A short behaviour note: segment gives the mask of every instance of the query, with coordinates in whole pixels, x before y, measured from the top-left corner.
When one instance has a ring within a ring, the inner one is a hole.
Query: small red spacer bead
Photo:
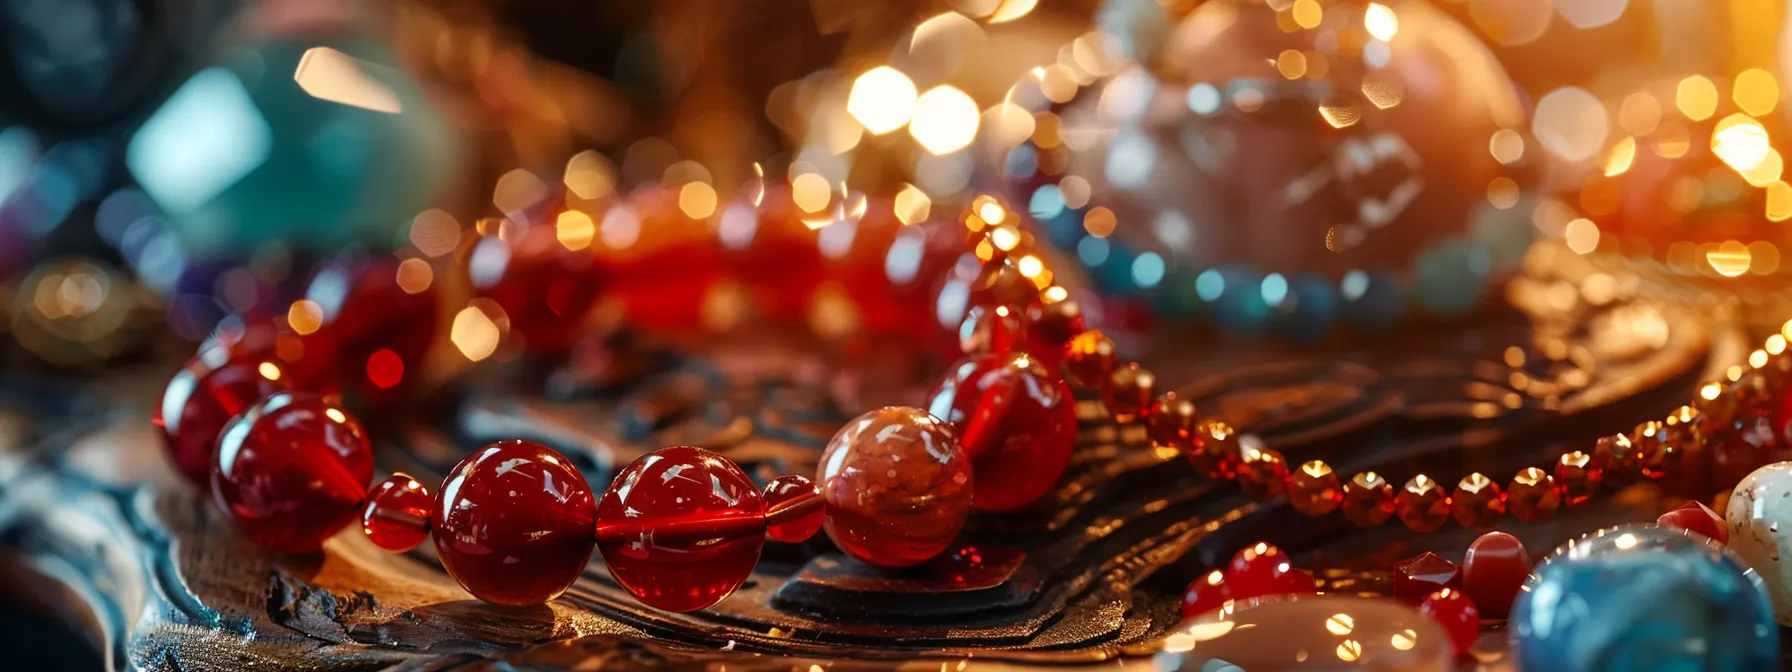
[[[788,543],[802,543],[819,531],[827,515],[819,490],[810,479],[799,475],[786,475],[773,480],[764,489],[763,495],[766,505],[766,532],[772,539]]]
[[[399,472],[375,485],[369,490],[362,511],[362,532],[376,546],[391,552],[406,552],[421,544],[427,538],[430,524],[430,511],[433,501],[432,495],[424,485],[408,475]]]

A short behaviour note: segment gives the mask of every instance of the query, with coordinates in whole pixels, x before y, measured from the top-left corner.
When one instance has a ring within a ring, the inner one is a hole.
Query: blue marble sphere
[[[1679,529],[1648,525],[1626,525],[1590,533],[1557,549],[1536,568],[1518,597],[1509,620],[1517,666],[1528,672],[1567,672],[1672,670],[1747,671],[1775,669],[1778,656],[1778,630],[1762,581],[1720,543]]]

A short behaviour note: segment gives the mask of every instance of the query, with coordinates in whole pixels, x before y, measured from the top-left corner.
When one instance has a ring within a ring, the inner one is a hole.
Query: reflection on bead
[[[1059,295],[1065,291],[1060,287],[1053,287],[1041,293],[1040,299],[1028,305],[1025,314],[1026,347],[1028,352],[1038,358],[1053,375],[1061,375],[1063,354],[1066,346],[1072,338],[1086,329],[1080,305],[1074,300]]]
[[[308,553],[317,551],[325,540],[357,517],[374,469],[367,435],[336,398],[281,392],[267,398],[244,411],[220,434],[211,479],[213,499],[251,541],[283,553]]]
[[[1443,589],[1459,589],[1461,585],[1461,572],[1459,567],[1434,553],[1428,551],[1398,563],[1393,574],[1393,594],[1396,599],[1409,603],[1416,604],[1435,591]]]
[[[1155,394],[1155,375],[1135,362],[1131,362],[1112,371],[1102,389],[1102,398],[1114,421],[1120,423],[1130,423],[1137,419],[1149,406]]]
[[[1555,480],[1545,471],[1532,467],[1520,471],[1514,477],[1507,490],[1507,505],[1515,517],[1522,521],[1533,522],[1544,520],[1552,516],[1560,504],[1562,495]]]
[[[1561,493],[1562,501],[1568,506],[1580,506],[1589,501],[1596,492],[1604,478],[1604,469],[1593,457],[1581,451],[1572,451],[1561,456],[1554,467],[1554,480]]]
[[[392,552],[406,552],[416,547],[427,538],[433,497],[425,486],[408,475],[399,472],[372,487],[362,510],[362,529],[365,536],[377,547]]]
[[[1505,514],[1507,509],[1500,486],[1478,471],[1462,479],[1450,497],[1452,514],[1455,520],[1465,528],[1480,530],[1489,528]]]
[[[1237,599],[1286,594],[1310,594],[1316,591],[1311,576],[1293,567],[1290,557],[1277,547],[1266,543],[1260,542],[1239,550],[1228,563],[1225,576],[1229,597]]]
[[[589,561],[594,545],[595,499],[587,483],[571,461],[550,448],[534,442],[514,440],[492,443],[470,454],[451,470],[437,495],[431,521],[437,556],[446,572],[474,596],[489,603],[516,606],[538,604],[558,596],[574,583]]]
[[[648,606],[685,613],[709,607],[729,595],[749,577],[764,545],[766,504],[751,480],[735,463],[711,451],[691,446],[670,446],[642,456],[623,469],[598,501],[595,533],[600,553],[616,582]]]
[[[1663,514],[1656,519],[1658,525],[1675,527],[1703,535],[1721,543],[1728,542],[1728,531],[1724,518],[1699,501],[1689,501],[1678,508]]]
[[[1450,502],[1441,485],[1423,474],[1419,474],[1405,484],[1401,489],[1396,499],[1397,510],[1401,521],[1409,528],[1420,533],[1429,533],[1441,528],[1450,518]]]
[[[1193,446],[1196,439],[1195,433],[1198,420],[1195,404],[1190,400],[1179,396],[1173,391],[1163,394],[1153,403],[1147,413],[1146,422],[1149,434],[1156,445],[1185,450]]]
[[[1669,469],[1678,459],[1681,449],[1673,443],[1667,435],[1667,426],[1662,421],[1649,421],[1638,426],[1630,437],[1637,459],[1637,466],[1642,476],[1651,480],[1658,480],[1667,474]]]
[[[1615,487],[1621,487],[1635,482],[1640,478],[1642,457],[1630,437],[1624,434],[1616,434],[1602,437],[1596,441],[1592,455],[1594,462],[1603,466],[1604,472],[1601,483]]]
[[[1083,332],[1072,338],[1065,348],[1063,368],[1071,382],[1085,388],[1100,389],[1116,365],[1115,344],[1101,331],[1091,330]]]
[[[233,358],[229,346],[215,345],[205,348],[171,379],[154,414],[154,423],[162,429],[165,448],[178,471],[196,486],[209,490],[213,456],[220,433],[233,417],[265,397],[286,389],[284,370],[273,362]]]
[[[1449,635],[1458,656],[1468,653],[1480,633],[1481,619],[1476,604],[1460,591],[1446,588],[1426,596],[1418,605],[1419,611],[1439,623]]]
[[[808,478],[793,474],[779,477],[766,485],[763,494],[767,510],[767,533],[774,539],[788,543],[802,543],[819,531],[825,519],[825,511],[819,490]]]
[[[1239,437],[1240,449],[1240,459],[1237,469],[1237,479],[1244,492],[1253,499],[1261,501],[1277,497],[1282,494],[1288,473],[1286,462],[1280,453],[1263,445],[1260,439],[1252,435],[1243,435]]]
[[[1074,449],[1077,423],[1072,392],[1066,383],[1047,372],[1041,363],[1025,353],[1002,356],[985,356],[959,363],[929,395],[928,410],[936,417],[946,420],[959,439],[959,444],[972,461],[978,484],[972,504],[981,511],[1013,511],[1039,500],[1058,483]]]
[[[1026,337],[1020,316],[1007,306],[986,307],[982,306],[972,306],[967,311],[959,331],[960,352],[970,356],[1007,355],[1021,350]]]
[[[1224,571],[1214,570],[1190,583],[1185,591],[1182,608],[1183,618],[1189,618],[1220,609],[1233,599],[1230,593]]]
[[[1236,431],[1222,420],[1210,419],[1201,422],[1197,427],[1196,435],[1198,439],[1188,456],[1193,464],[1212,479],[1232,479],[1236,474],[1241,454],[1239,437]]]
[[[1372,527],[1383,523],[1395,512],[1395,500],[1392,486],[1378,474],[1372,471],[1359,473],[1344,485],[1342,507],[1344,514],[1352,523],[1362,527]]]
[[[972,464],[945,423],[917,408],[889,407],[868,412],[846,423],[829,443],[819,462],[818,479],[829,514],[823,528],[842,551],[867,564],[885,567],[914,566],[940,553],[950,545],[969,516],[973,494]]]
[[[1298,511],[1309,516],[1321,516],[1336,510],[1342,501],[1342,493],[1338,477],[1329,465],[1318,459],[1305,463],[1291,473],[1288,480],[1287,493],[1291,505]]]

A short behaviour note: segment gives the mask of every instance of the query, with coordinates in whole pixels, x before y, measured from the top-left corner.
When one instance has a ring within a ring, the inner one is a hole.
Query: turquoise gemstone
[[[329,253],[356,241],[388,248],[401,224],[430,205],[457,163],[458,149],[451,130],[384,45],[369,38],[349,36],[326,40],[260,42],[232,49],[225,64],[204,69],[183,84],[133,133],[126,156],[126,167],[161,208],[190,251],[200,257],[236,257],[277,239],[303,252]]]
[[[1779,650],[1779,631],[1761,580],[1719,542],[1682,530],[1651,525],[1627,525],[1591,533],[1565,545],[1540,564],[1519,595],[1509,620],[1518,667],[1529,672],[1615,672],[1689,670],[1736,672],[1776,669]]]
[[[1487,250],[1461,236],[1451,236],[1438,241],[1419,254],[1414,263],[1412,298],[1422,308],[1440,317],[1459,317],[1473,311],[1488,290],[1488,279],[1492,269],[1492,260]]]

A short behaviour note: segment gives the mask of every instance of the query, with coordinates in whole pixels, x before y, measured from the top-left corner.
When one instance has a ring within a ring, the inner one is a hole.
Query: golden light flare
[[[680,189],[678,199],[679,208],[689,218],[699,220],[706,219],[715,213],[718,203],[718,196],[714,188],[704,182],[687,182]]]
[[[1006,218],[1006,210],[1000,204],[992,198],[981,201],[978,205],[976,210],[978,217],[988,224],[994,225],[1003,223]]]
[[[994,24],[1012,21],[1024,17],[1034,10],[1039,0],[1004,0],[998,8],[985,20],[989,23]]]
[[[310,300],[301,300],[293,302],[289,307],[287,318],[288,323],[294,332],[300,335],[308,335],[317,331],[323,325],[323,311],[319,304]]]
[[[562,211],[555,219],[555,235],[558,242],[567,250],[574,251],[587,249],[595,237],[597,230],[596,224],[588,214],[578,210]]]
[[[503,330],[497,320],[487,313],[487,309],[496,309],[495,304],[484,306],[470,304],[457,313],[452,323],[449,339],[468,361],[478,362],[490,357],[497,349],[503,335]]]
[[[1305,29],[1312,29],[1318,27],[1323,19],[1323,8],[1317,0],[1296,0],[1290,9],[1290,16],[1299,27]]]
[[[1378,71],[1365,76],[1361,89],[1365,98],[1379,109],[1389,109],[1396,106],[1403,100],[1404,88],[1399,79]],[[1314,73],[1313,78],[1317,79],[1322,76]]]
[[[563,182],[572,193],[582,199],[595,200],[607,197],[613,194],[615,184],[613,167],[608,160],[594,150],[586,150],[576,154],[569,159],[563,175]]]
[[[979,125],[980,110],[972,99],[962,91],[949,85],[942,85],[928,90],[917,98],[908,128],[912,137],[928,152],[937,155],[949,154],[967,146],[975,139]]]
[[[855,80],[848,95],[847,112],[867,131],[874,135],[882,135],[896,130],[909,123],[917,105],[917,90],[911,79],[900,71],[888,66],[879,66],[864,73]]]
[[[1639,91],[1631,94],[1624,99],[1620,106],[1618,117],[1620,126],[1627,132],[1634,135],[1645,135],[1654,131],[1660,121],[1661,111],[1660,104],[1654,96],[1646,92]]]
[[[1289,49],[1281,52],[1276,60],[1276,67],[1282,76],[1290,80],[1297,79],[1306,74],[1307,68],[1306,56],[1297,50]]]
[[[303,91],[318,99],[389,114],[396,114],[402,111],[402,104],[397,94],[388,86],[365,72],[364,65],[372,65],[334,49],[327,47],[312,47],[303,53],[294,72],[294,80]]]
[[[1747,245],[1735,240],[1728,240],[1707,251],[1706,260],[1717,273],[1726,277],[1737,277],[1748,271],[1752,261],[1752,255]]]
[[[1714,130],[1711,141],[1712,152],[1738,172],[1745,172],[1759,166],[1767,157],[1771,149],[1769,137],[1766,130],[1758,121],[1741,114],[1732,114],[1719,122]]]
[[[793,201],[804,213],[816,213],[825,209],[831,199],[831,187],[826,178],[816,173],[802,173],[791,180],[791,194]]]
[[[414,295],[418,294],[428,289],[433,282],[433,269],[429,263],[422,259],[413,258],[404,260],[400,263],[396,272],[396,282],[403,292]]]
[[[453,251],[458,245],[461,232],[460,224],[451,214],[439,209],[430,209],[418,214],[413,220],[409,232],[409,238],[411,245],[424,254],[431,257],[438,257]]]
[[[1004,225],[994,228],[990,233],[990,242],[997,248],[1004,251],[1011,251],[1019,245],[1021,238],[1018,229],[1011,225]]]
[[[1763,188],[1780,180],[1783,169],[1783,162],[1781,154],[1770,147],[1765,158],[1753,168],[1746,170],[1740,171],[1745,181],[1753,186]]]
[[[1676,106],[1683,115],[1695,121],[1701,121],[1710,117],[1715,113],[1718,97],[1718,93],[1714,84],[1706,77],[1695,75],[1681,80],[1676,87]]]
[[[1489,182],[1486,195],[1490,204],[1499,209],[1508,209],[1516,205],[1520,198],[1520,189],[1516,182],[1510,178],[1502,176],[1495,178]]]
[[[1625,172],[1630,168],[1634,160],[1636,152],[1636,139],[1632,136],[1626,136],[1614,144],[1606,159],[1603,174],[1608,177],[1616,176]]]
[[[1112,210],[1103,206],[1098,206],[1089,210],[1084,216],[1083,224],[1084,228],[1089,234],[1098,238],[1105,238],[1113,233],[1117,225],[1117,217]]]
[[[1743,112],[1758,117],[1768,114],[1776,107],[1780,92],[1777,82],[1773,75],[1764,69],[1753,68],[1737,74],[1732,87],[1732,98]]]
[[[282,377],[282,373],[279,367],[272,362],[261,362],[258,367],[258,371],[261,376],[267,380],[272,381],[278,381]]]
[[[896,195],[893,202],[894,215],[905,225],[917,224],[926,221],[931,215],[932,201],[921,189],[911,184],[907,184]]]
[[[1785,221],[1792,218],[1792,186],[1783,181],[1775,181],[1765,187],[1765,216],[1768,220],[1776,222]]]
[[[502,213],[509,214],[525,210],[537,204],[547,197],[548,191],[546,186],[539,177],[526,170],[519,168],[507,172],[497,180],[493,192],[492,201]]]
[[[1361,120],[1361,110],[1354,100],[1344,99],[1330,100],[1320,104],[1318,109],[1323,119],[1334,128],[1346,128],[1354,125]]]
[[[1601,232],[1595,223],[1585,218],[1579,218],[1569,222],[1565,227],[1563,234],[1564,241],[1570,250],[1578,254],[1585,255],[1596,250],[1600,240]]]
[[[1494,159],[1504,165],[1509,165],[1521,160],[1524,154],[1525,144],[1523,137],[1518,133],[1509,129],[1501,129],[1492,134],[1489,141],[1489,150]]]
[[[1392,39],[1399,29],[1399,20],[1393,9],[1378,3],[1370,3],[1364,13],[1364,27],[1370,35],[1379,40],[1388,41]]]
[[[1036,278],[1045,270],[1043,261],[1036,256],[1030,255],[1021,258],[1015,265],[1022,275],[1029,278]]]

